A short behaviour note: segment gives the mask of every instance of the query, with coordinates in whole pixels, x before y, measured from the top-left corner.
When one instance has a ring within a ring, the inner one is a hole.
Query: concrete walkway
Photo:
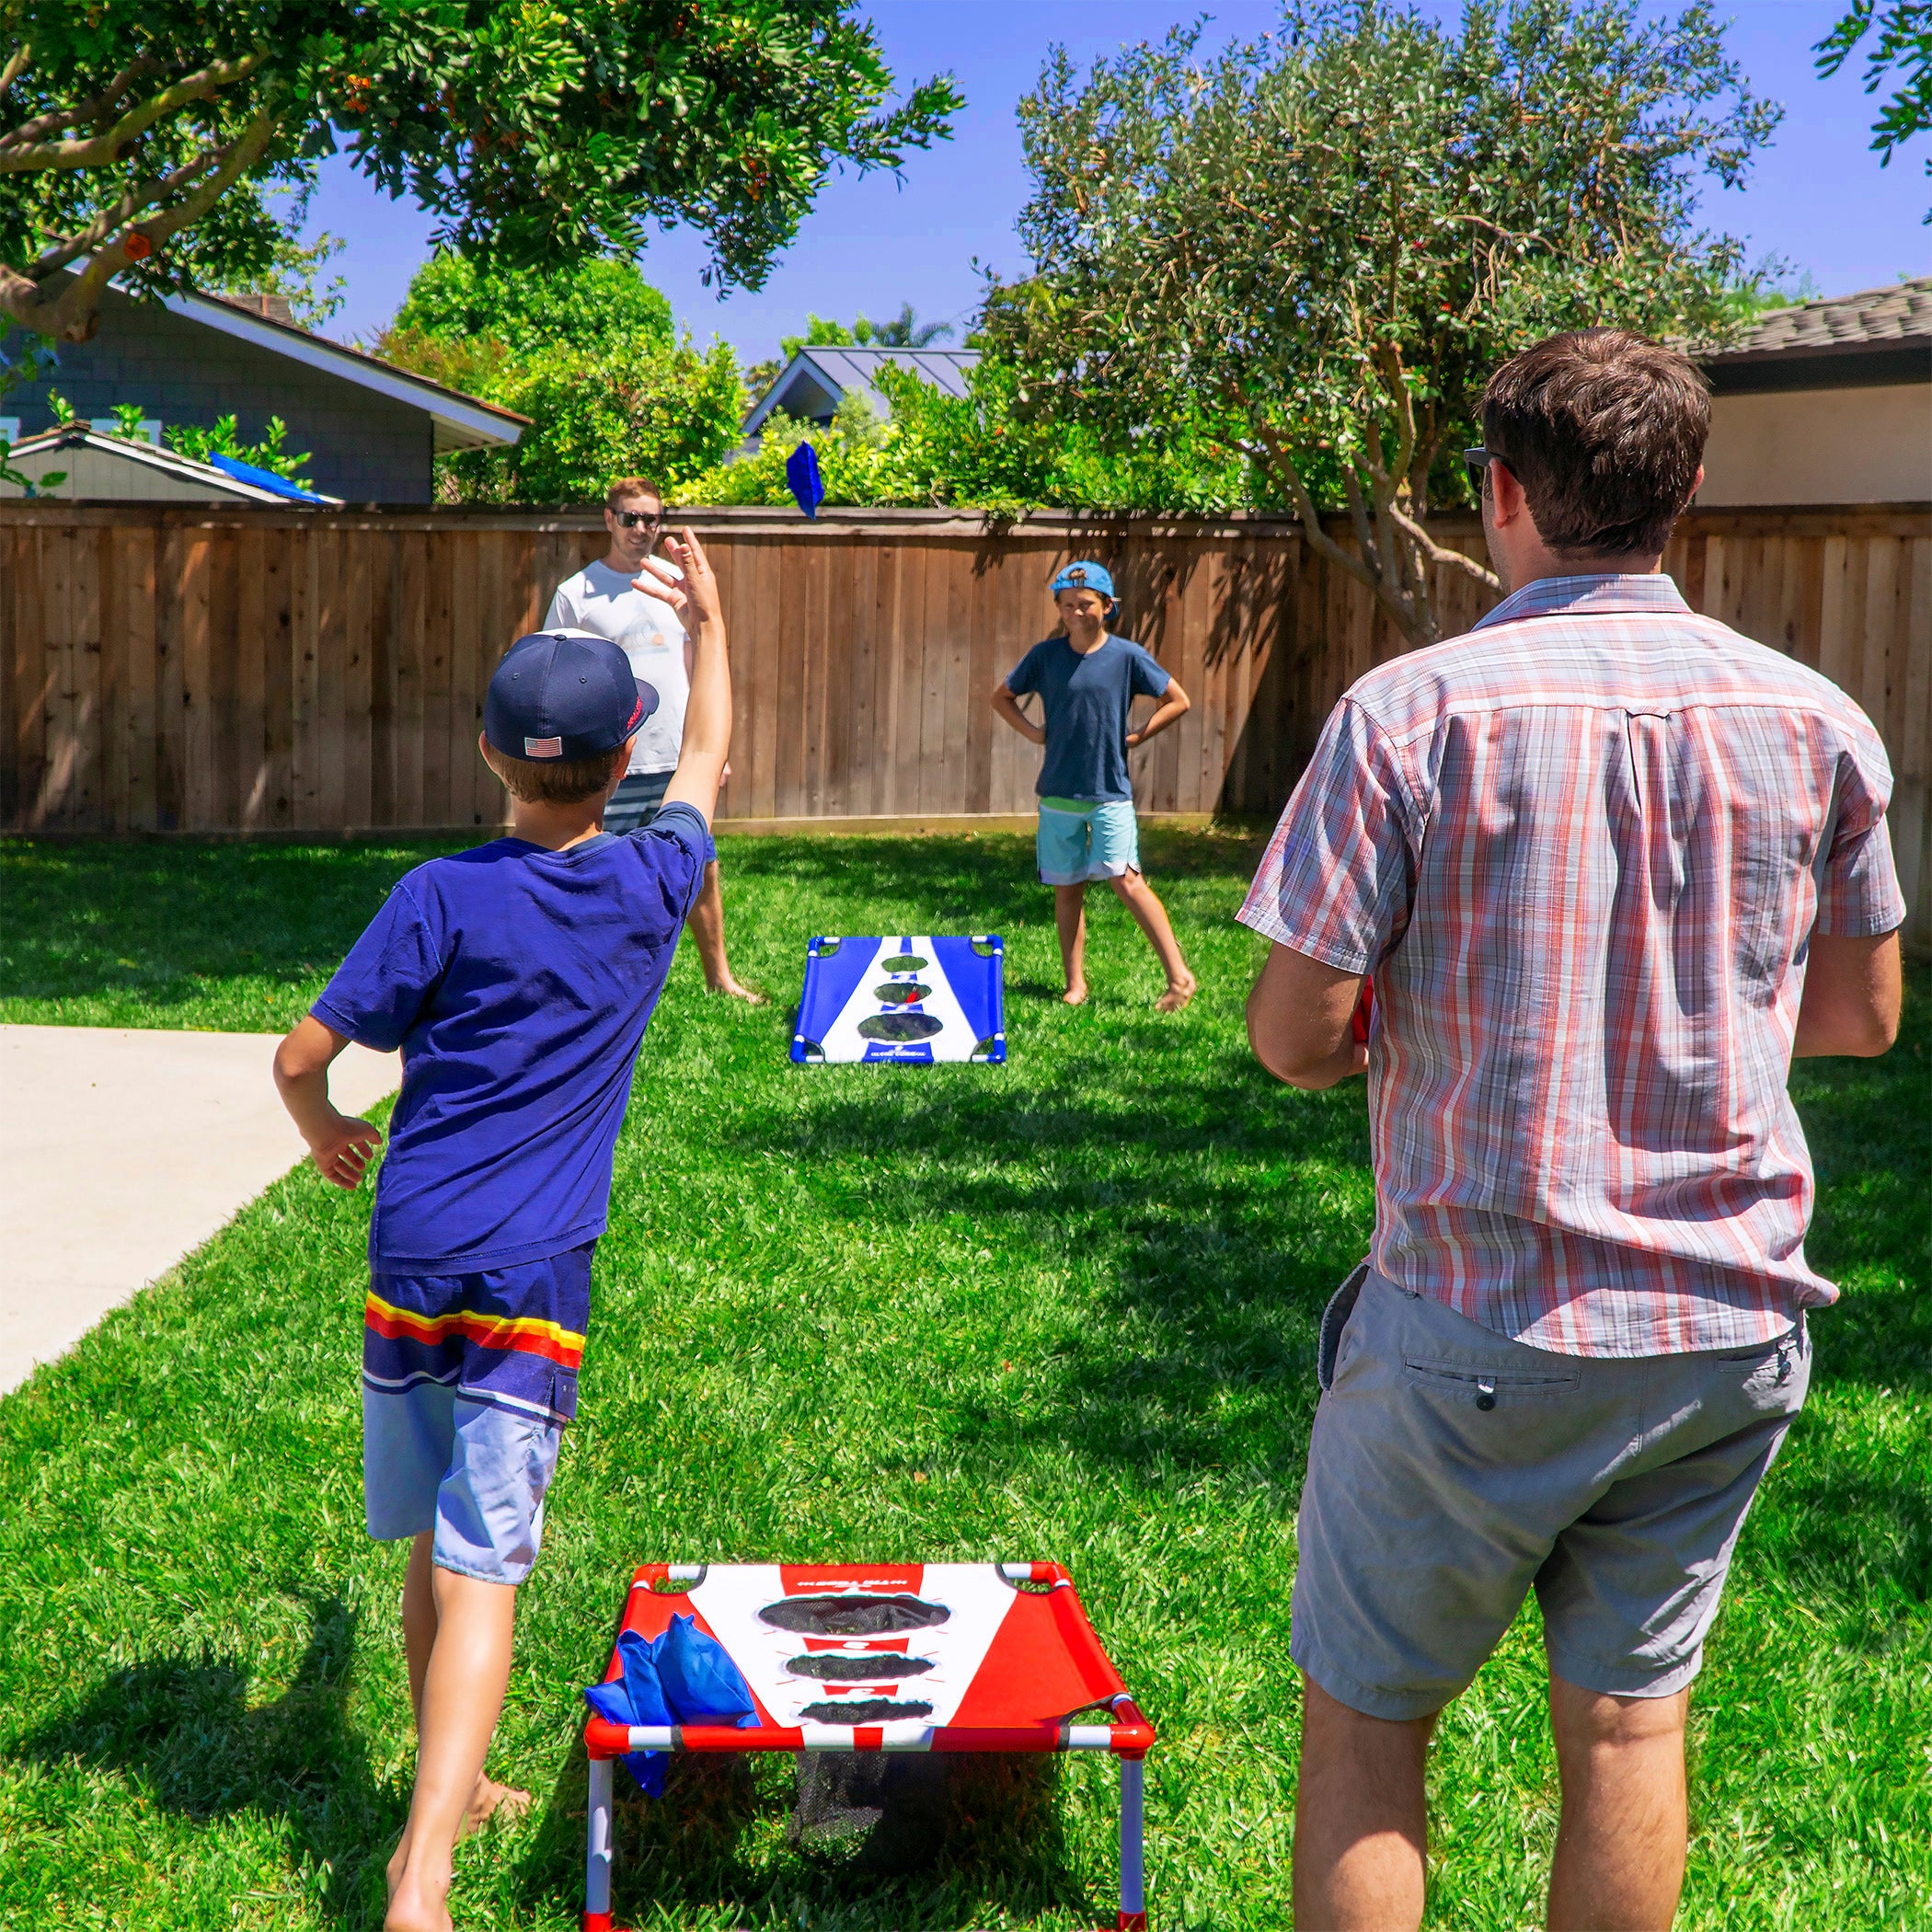
[[[279,1035],[28,1026],[0,1026],[0,1394],[19,1385],[36,1364],[63,1353],[98,1321],[205,1241],[306,1153],[274,1091],[270,1066]],[[350,1046],[332,1069],[331,1091],[344,1112],[361,1112],[398,1086],[400,1059]]]

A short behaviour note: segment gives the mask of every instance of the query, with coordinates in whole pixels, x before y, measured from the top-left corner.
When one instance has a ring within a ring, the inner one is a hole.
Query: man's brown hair
[[[661,507],[664,500],[662,489],[652,479],[640,475],[617,478],[608,486],[605,500],[605,508],[614,512],[626,498],[636,496],[648,496],[655,499]]]
[[[627,742],[594,757],[574,760],[534,760],[511,757],[487,743],[482,750],[487,764],[514,798],[523,802],[568,805],[582,802],[604,789],[627,753]]]
[[[1492,374],[1482,400],[1483,444],[1510,468],[1523,487],[1538,536],[1557,555],[1660,555],[1675,520],[1692,497],[1710,420],[1709,393],[1701,374],[1685,355],[1631,332],[1598,328],[1553,335],[1524,351]]]

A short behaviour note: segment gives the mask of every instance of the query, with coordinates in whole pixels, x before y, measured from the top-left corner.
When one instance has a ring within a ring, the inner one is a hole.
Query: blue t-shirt
[[[1042,696],[1046,743],[1036,791],[1041,797],[1104,801],[1132,799],[1126,745],[1132,699],[1138,695],[1163,696],[1171,679],[1152,654],[1135,642],[1109,635],[1094,651],[1082,655],[1062,636],[1035,644],[1006,679],[1006,688],[1017,696],[1037,691]]]
[[[427,862],[401,879],[311,1010],[324,1025],[379,1052],[402,1048],[403,1079],[377,1180],[369,1248],[372,1269],[390,1273],[468,1273],[549,1257],[595,1238],[606,1228],[614,1145],[628,1098],[636,1056],[703,875],[707,823],[695,807],[667,805],[650,828],[623,837],[602,835],[558,853],[512,837]]]

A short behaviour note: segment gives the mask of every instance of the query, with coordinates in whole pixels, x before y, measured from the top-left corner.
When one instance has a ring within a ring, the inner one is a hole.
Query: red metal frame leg
[[[582,1932],[612,1932],[610,1911],[613,1834],[614,1760],[592,1758],[589,1762],[587,1842]]]
[[[1144,1932],[1147,1923],[1144,1903],[1144,1764],[1141,1758],[1121,1759],[1121,1898],[1116,1932]]]

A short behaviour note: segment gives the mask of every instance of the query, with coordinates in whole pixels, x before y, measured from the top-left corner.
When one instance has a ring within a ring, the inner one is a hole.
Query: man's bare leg
[[[412,1539],[402,1600],[402,1617],[411,1701],[420,1741],[424,1690],[439,1626],[431,1555],[434,1533],[425,1531]],[[531,1803],[529,1793],[489,1779],[479,1767],[456,1834],[459,1838],[481,1825],[500,1809],[512,1816],[520,1815]],[[392,1901],[408,1861],[417,1811],[413,1804],[409,1821],[387,1865],[387,1889]]]
[[[1553,1675],[1550,1685],[1551,1719],[1561,1782],[1562,1806],[1549,1892],[1547,1922],[1553,1932],[1666,1932],[1674,1918],[1687,1857],[1687,1811],[1684,1748],[1688,1691],[1660,1698],[1619,1697],[1589,1691]]]
[[[1304,1674],[1303,1728],[1293,1855],[1294,1912],[1297,1932],[1409,1932],[1420,1926],[1424,1906],[1425,1805],[1424,1766],[1434,1716],[1402,1723],[1366,1716],[1329,1696]]]
[[[719,866],[715,860],[707,864],[703,885],[687,918],[687,925],[696,942],[707,987],[754,1005],[765,1005],[765,997],[739,983],[731,972],[726,951]]]
[[[1133,914],[1156,951],[1167,979],[1167,991],[1156,1003],[1156,1010],[1165,1013],[1178,1012],[1192,999],[1198,983],[1185,961],[1162,903],[1137,870],[1132,870],[1110,881],[1115,891]]]
[[[1055,885],[1055,916],[1065,983],[1064,1002],[1071,1006],[1082,1005],[1089,995],[1084,972],[1085,916],[1086,884]]]

